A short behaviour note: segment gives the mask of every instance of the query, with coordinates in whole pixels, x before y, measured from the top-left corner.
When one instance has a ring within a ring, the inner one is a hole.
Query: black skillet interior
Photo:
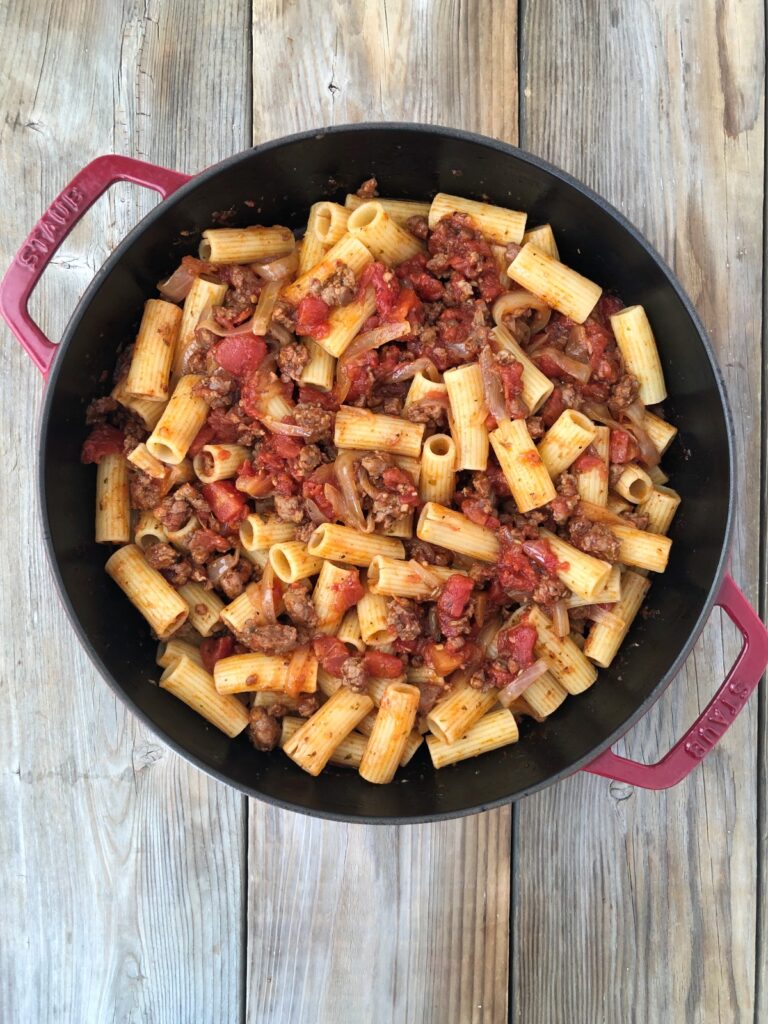
[[[150,214],[112,256],[86,294],[70,324],[51,380],[41,434],[42,503],[51,554],[73,622],[111,685],[160,736],[199,766],[255,796],[313,814],[356,820],[403,821],[458,815],[512,799],[557,780],[586,762],[647,709],[679,667],[708,610],[721,573],[728,539],[732,485],[728,418],[722,387],[704,336],[685,298],[643,241],[612,210],[569,179],[507,146],[459,133],[420,126],[368,126],[295,137],[238,155],[199,176]],[[100,389],[98,374],[113,366],[116,345],[133,336],[144,301],[185,252],[195,252],[200,231],[211,225],[213,212],[234,209],[233,224],[280,223],[299,228],[311,203],[321,197],[340,199],[374,173],[385,196],[424,198],[442,190],[529,211],[529,224],[553,223],[562,259],[629,302],[644,304],[657,331],[670,395],[667,411],[682,433],[664,463],[684,504],[671,532],[675,541],[668,573],[650,589],[649,617],[639,619],[615,663],[586,694],[569,700],[545,724],[525,729],[519,744],[436,773],[423,748],[391,786],[373,787],[351,772],[332,768],[314,780],[279,754],[257,754],[243,737],[232,742],[156,685],[155,647],[145,623],[102,571],[107,552],[93,543],[94,470],[79,463],[85,405]]]

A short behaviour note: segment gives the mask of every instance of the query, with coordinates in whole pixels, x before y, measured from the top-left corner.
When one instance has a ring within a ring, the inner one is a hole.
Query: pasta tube
[[[124,407],[133,412],[141,421],[145,429],[151,431],[157,424],[164,410],[164,403],[137,397],[128,394],[126,386],[127,380],[125,376],[116,384],[111,393],[111,397]]]
[[[417,458],[420,454],[425,425],[421,423],[412,423],[398,417],[376,414],[368,410],[350,406],[341,406],[336,415],[335,423],[334,444],[338,448],[381,451]]]
[[[134,532],[134,543],[143,550],[152,545],[159,542],[166,543],[168,542],[167,534],[163,525],[151,512],[141,512],[137,521]]]
[[[359,594],[360,590],[359,576],[356,570],[347,570],[335,565],[330,561],[324,561],[314,588],[312,598],[317,616],[317,632],[325,634],[336,634],[350,602],[345,599],[347,594],[352,593]]]
[[[557,496],[556,489],[539,453],[530,436],[525,420],[520,419],[512,421],[505,420],[488,436],[510,490],[521,513],[527,512],[546,504]]]
[[[329,763],[343,767],[359,768],[368,741],[367,737],[353,731],[344,738],[333,751],[329,759]],[[305,724],[305,719],[287,716],[282,719],[282,729],[281,746],[285,745],[292,736]]]
[[[308,648],[300,648],[295,651],[282,655],[270,655],[258,653],[238,654],[221,659],[214,665],[214,681],[218,692],[223,694],[262,691],[284,692],[294,696],[300,693],[316,693],[318,665],[317,659]]]
[[[523,243],[531,243],[551,258],[559,262],[560,258],[551,224],[545,224],[535,228],[531,229],[525,232],[523,236]]]
[[[285,753],[303,769],[313,776],[319,775],[343,739],[349,735],[374,706],[371,698],[364,694],[355,693],[345,687],[340,687],[317,712],[292,735],[283,746]]]
[[[477,227],[489,242],[501,245],[512,243],[518,244],[522,241],[527,217],[526,213],[439,192],[434,198],[430,207],[428,221],[430,229],[434,229],[442,218],[454,213],[469,214]]]
[[[620,545],[619,561],[626,565],[656,572],[664,572],[666,568],[672,543],[668,537],[639,530],[627,525],[611,524],[610,528],[619,541]]]
[[[310,555],[307,549],[307,545],[299,541],[292,540],[276,543],[269,549],[269,560],[275,575],[283,582],[289,584],[319,574],[323,564],[323,559]]]
[[[538,444],[538,452],[551,478],[554,479],[572,464],[585,450],[596,436],[596,427],[588,417],[572,409],[565,409]]]
[[[204,637],[208,637],[217,628],[221,625],[221,613],[224,607],[224,603],[213,591],[205,589],[200,583],[190,582],[178,588],[178,593],[185,601],[189,608],[189,623]]]
[[[610,428],[603,426],[596,426],[596,432],[592,444],[596,454],[594,463],[591,459],[589,465],[582,469],[580,463],[576,470],[576,476],[578,492],[582,499],[598,505],[605,506],[608,498],[609,480],[608,462],[609,456]]]
[[[592,686],[597,678],[597,670],[585,656],[570,637],[557,637],[551,622],[536,604],[526,608],[525,616],[528,622],[536,628],[537,640],[534,648],[537,658],[541,658],[546,662],[550,672],[561,686],[570,694],[578,694]],[[517,622],[523,616],[516,614],[512,621]]]
[[[203,231],[199,251],[200,260],[221,264],[243,264],[257,262],[288,255],[294,251],[295,243],[293,233],[289,228],[278,226],[267,227],[261,226],[252,226],[243,228],[220,228]]]
[[[146,442],[147,449],[159,461],[173,465],[182,462],[191,444],[207,417],[209,409],[204,399],[194,394],[193,389],[203,380],[202,376],[189,374],[181,378],[151,435]]]
[[[488,455],[488,431],[485,424],[488,414],[488,410],[484,396],[481,371],[477,362],[445,371],[444,380],[450,402],[453,421],[450,429],[456,444],[456,469],[486,470]]]
[[[204,446],[193,460],[194,471],[200,481],[206,484],[225,479],[230,479],[236,475],[239,468],[249,456],[249,450],[243,446],[235,444],[210,444]]]
[[[127,456],[128,461],[135,467],[154,479],[164,479],[168,473],[168,467],[150,454],[144,442],[140,442]]]
[[[347,233],[330,249],[326,253],[320,261],[283,289],[283,297],[292,304],[298,304],[309,292],[314,280],[324,283],[336,272],[339,263],[345,265],[357,276],[373,259],[372,254],[360,241]]]
[[[365,245],[377,260],[383,261],[390,266],[394,266],[424,250],[421,243],[411,234],[398,225],[386,212],[381,204],[374,200],[364,203],[350,214],[348,220],[348,232]]]
[[[131,540],[131,527],[128,464],[123,454],[108,454],[101,457],[97,466],[96,487],[95,542],[100,543],[125,544]]]
[[[403,544],[397,539],[384,537],[376,534],[365,534],[346,526],[330,523],[321,523],[311,535],[307,546],[309,554],[321,558],[359,566],[368,566],[375,555],[382,554],[394,558],[404,558],[405,552]]]
[[[350,213],[349,209],[337,203],[324,201],[313,205],[315,216],[315,231],[318,238],[327,248],[338,242],[346,232]]]
[[[212,677],[199,665],[186,656],[182,656],[167,667],[160,678],[159,685],[182,701],[212,724],[231,738],[238,736],[249,723],[249,711],[235,698],[220,695],[215,688]]]
[[[526,243],[506,271],[510,278],[577,323],[584,323],[602,294],[602,288],[575,271],[554,259],[531,243]]]
[[[463,674],[463,678],[456,682],[451,690],[437,702],[427,717],[427,723],[432,733],[445,744],[453,744],[463,735],[497,703],[498,691],[494,689],[487,691],[479,690],[470,686],[467,672]]]
[[[642,468],[635,464],[628,464],[614,486],[616,493],[631,503],[638,503],[644,501],[651,493],[653,489],[653,483],[649,475]]]
[[[160,639],[166,639],[186,621],[189,611],[187,604],[159,572],[147,563],[141,551],[136,545],[128,544],[116,551],[106,563],[105,568],[108,574],[123,591],[131,602],[144,617]]]
[[[146,302],[133,353],[126,382],[126,390],[128,394],[139,398],[165,402],[169,397],[169,384],[172,360],[182,318],[182,311],[176,304],[156,299],[151,299]]]
[[[362,640],[368,646],[381,646],[392,642],[396,637],[394,630],[389,626],[387,611],[387,601],[384,596],[373,593],[366,587],[365,594],[358,600],[357,611]]]
[[[429,502],[424,505],[418,520],[416,530],[417,537],[422,540],[461,554],[487,562],[496,562],[499,551],[499,541],[495,534],[490,530],[472,522],[465,516],[437,503]],[[389,552],[379,552],[385,555]]]
[[[301,384],[313,386],[325,391],[331,390],[334,384],[335,364],[335,358],[319,344],[310,338],[305,338],[304,343],[310,357],[301,375]]]
[[[667,394],[657,346],[651,327],[644,309],[641,305],[634,305],[626,308],[611,316],[610,320],[616,341],[628,369],[639,381],[639,396],[644,405],[653,405],[664,400]]]
[[[410,200],[399,200],[383,198],[377,198],[377,201],[394,221],[402,226],[407,227],[408,220],[414,216],[421,216],[427,218],[430,210],[430,203]],[[347,194],[344,206],[350,210],[354,210],[369,201],[354,194]]]
[[[418,600],[427,600],[432,598],[436,591],[451,575],[462,574],[448,567],[430,565],[424,566],[416,560],[405,561],[378,555],[373,558],[368,569],[368,585],[372,593]]]
[[[186,656],[196,664],[203,668],[202,660],[199,649],[189,642],[173,638],[167,641],[161,641],[158,646],[155,662],[161,667],[166,668],[178,661],[182,656]]]
[[[456,447],[452,438],[443,434],[434,434],[424,444],[421,463],[422,469],[419,486],[420,499],[424,502],[432,501],[442,504],[449,504],[452,500],[456,485]]]
[[[499,349],[510,352],[523,367],[522,380],[522,400],[530,411],[534,413],[544,404],[554,390],[554,383],[531,361],[506,327],[502,325],[497,325],[492,332]]]
[[[499,709],[486,715],[470,728],[466,733],[451,744],[447,744],[434,735],[427,737],[427,744],[433,765],[437,769],[459,762],[516,742],[519,738],[519,731],[513,714],[506,709]]]
[[[416,687],[403,682],[394,682],[386,687],[375,722],[362,759],[359,770],[362,777],[371,783],[384,784],[391,781],[403,757],[407,743],[414,725],[421,691]]]
[[[196,277],[185,299],[179,331],[172,359],[172,377],[175,382],[183,374],[185,359],[195,340],[195,331],[204,313],[223,303],[228,288],[227,284],[210,281],[200,277]]]
[[[540,536],[547,541],[559,564],[556,573],[558,577],[571,591],[586,599],[590,599],[603,590],[610,576],[612,567],[610,563],[583,552],[545,529],[540,529]]]
[[[643,417],[643,427],[660,454],[664,454],[678,432],[677,428],[662,418],[646,410]]]
[[[649,579],[628,570],[622,574],[621,596],[614,610],[615,619],[608,623],[594,623],[590,630],[584,645],[584,654],[605,669],[611,664],[626,636],[629,629],[641,606],[650,586]]]
[[[330,356],[339,357],[345,352],[368,318],[375,313],[376,307],[373,289],[368,288],[361,297],[354,299],[346,305],[333,308],[328,317],[328,333],[322,338],[317,340],[317,344]]]
[[[672,489],[659,485],[655,485],[650,493],[638,508],[638,512],[642,515],[648,516],[648,530],[656,534],[664,535],[668,533],[673,518],[681,501],[680,495]]]
[[[296,528],[294,524],[283,521],[276,516],[270,516],[265,519],[255,513],[248,516],[241,524],[239,531],[240,544],[248,551],[269,549],[275,544],[287,542],[294,539]]]

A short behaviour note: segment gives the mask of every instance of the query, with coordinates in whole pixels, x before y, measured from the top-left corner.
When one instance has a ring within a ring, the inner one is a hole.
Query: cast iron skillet
[[[347,126],[296,135],[240,153],[192,178],[120,156],[101,157],[82,170],[49,208],[18,253],[0,288],[0,310],[49,382],[40,429],[39,486],[43,528],[51,564],[64,604],[83,645],[113,689],[150,728],[193,764],[250,795],[284,807],[328,818],[385,823],[433,820],[479,811],[521,797],[582,769],[655,789],[680,781],[711,748],[747,699],[768,660],[768,633],[725,571],[734,501],[733,430],[723,382],[706,334],[674,275],[622,215],[581,184],[542,161],[505,144],[460,131],[420,125],[378,124]],[[156,685],[155,647],[146,625],[102,570],[108,553],[93,542],[94,469],[79,462],[87,400],[101,392],[98,375],[113,364],[116,344],[133,336],[144,301],[184,253],[196,252],[200,231],[212,224],[214,212],[234,209],[233,224],[277,223],[300,227],[310,204],[322,197],[339,199],[374,174],[386,196],[423,198],[443,190],[528,211],[530,224],[553,223],[563,261],[632,303],[643,303],[657,329],[670,398],[667,407],[681,434],[664,463],[684,501],[671,532],[674,543],[668,572],[650,588],[648,617],[638,619],[613,666],[587,694],[569,699],[544,725],[524,729],[519,744],[436,773],[423,748],[392,785],[373,787],[351,772],[331,767],[314,780],[283,756],[257,754],[243,736],[232,742]],[[82,297],[59,346],[52,345],[28,316],[27,300],[48,261],[76,220],[116,180],[129,180],[158,190],[165,199],[119,245]],[[733,669],[704,714],[658,766],[642,766],[616,756],[607,748],[652,706],[678,671],[716,603],[724,607],[744,635],[744,647]]]

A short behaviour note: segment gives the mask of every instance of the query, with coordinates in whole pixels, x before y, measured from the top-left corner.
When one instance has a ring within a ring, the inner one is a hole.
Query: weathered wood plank
[[[522,144],[585,180],[625,212],[676,267],[717,346],[736,413],[740,508],[731,569],[752,600],[756,599],[759,503],[757,466],[760,458],[761,281],[764,117],[763,8],[757,2],[608,5],[589,3],[573,10],[548,0],[526,3],[522,42],[525,98]],[[648,793],[589,777],[575,777],[519,806],[515,831],[518,886],[514,911],[516,981],[512,1019],[528,1024],[582,1021],[752,1022],[754,1013],[756,849],[756,700],[752,702],[716,750],[686,783],[665,794]],[[623,753],[650,762],[664,753],[709,699],[736,652],[735,630],[722,628],[716,615],[677,682],[622,744]]]
[[[510,810],[506,809],[460,821],[401,829],[319,823],[250,803],[247,1020],[264,1024],[286,1021],[391,1024],[407,1021],[441,1024],[507,1021]],[[335,1],[321,19],[310,2],[296,3],[254,3],[254,142],[322,124],[379,119],[423,120],[459,126],[515,140],[517,127],[516,3],[412,6],[404,0],[347,4]],[[270,59],[277,33],[285,40],[293,74]]]
[[[123,709],[84,656],[55,597],[39,534],[35,494],[35,436],[43,382],[3,324],[3,372],[0,376],[0,457],[14,479],[3,495],[0,680],[0,870],[3,922],[0,946],[0,1018],[4,1021],[227,1021],[239,1019],[241,1007],[241,866],[244,858],[242,798],[180,761]],[[0,10],[4,51],[2,142],[6,199],[0,257],[3,268],[47,203],[85,162],[104,152],[119,151],[192,171],[248,143],[249,13],[243,4],[223,2],[199,11],[184,3],[91,3],[5,3]],[[46,276],[34,303],[46,328],[57,337],[81,292],[112,247],[155,200],[149,194],[128,187],[113,190],[69,237]]]

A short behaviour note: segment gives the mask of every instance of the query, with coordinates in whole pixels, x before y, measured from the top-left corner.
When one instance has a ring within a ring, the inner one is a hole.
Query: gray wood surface
[[[580,775],[517,806],[456,822],[396,829],[321,823],[244,800],[187,766],[125,712],[82,653],[53,593],[38,535],[34,493],[34,437],[43,383],[4,327],[0,355],[0,456],[13,477],[4,492],[0,601],[0,900],[0,1022],[319,1022],[584,1024],[752,1022],[768,1019],[765,742],[758,748],[758,703],[752,703],[704,766],[677,789],[659,795]],[[113,150],[193,172],[250,144],[313,125],[372,119],[422,120],[454,125],[517,141],[570,171],[608,197],[640,227],[680,273],[718,348],[736,413],[742,488],[732,570],[753,601],[759,597],[763,167],[764,122],[763,7],[755,1],[564,5],[553,0],[496,3],[333,0],[321,9],[307,0],[220,0],[216,3],[10,1],[0,6],[5,59],[0,80],[2,163],[7,196],[0,254],[2,268],[45,205],[88,158]],[[44,327],[55,337],[96,268],[155,198],[132,187],[118,187],[95,207],[65,243],[32,303]],[[708,699],[736,650],[735,631],[715,617],[678,681],[617,749],[648,762],[662,754]]]
[[[0,677],[0,873],[3,882],[0,936],[0,1020],[7,1024],[54,1022],[220,1022],[240,1020],[243,964],[242,921],[245,800],[188,766],[139,725],[99,677],[80,648],[56,597],[40,539],[35,494],[35,434],[44,383],[7,330],[3,331],[0,382],[0,459],[12,471],[3,488]],[[249,143],[249,11],[231,4],[198,19],[186,3],[13,3],[0,6],[4,58],[1,136],[5,204],[0,259],[3,268],[45,206],[84,163],[113,150],[192,171]],[[68,239],[44,279],[34,304],[49,335],[57,338],[84,287],[115,244],[156,201],[153,194],[122,186],[103,198]],[[237,112],[237,117],[219,115],[220,106]]]

